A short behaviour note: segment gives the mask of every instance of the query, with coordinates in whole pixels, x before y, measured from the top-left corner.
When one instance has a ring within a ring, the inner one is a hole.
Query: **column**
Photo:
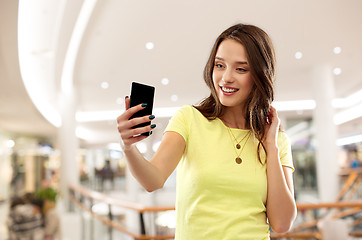
[[[339,187],[338,186],[339,181],[338,178],[338,161],[337,157],[338,149],[336,144],[337,134],[337,128],[333,121],[334,114],[334,110],[332,106],[332,101],[335,96],[334,87],[334,80],[331,67],[327,65],[315,67],[312,77],[313,94],[316,102],[316,109],[314,110],[313,117],[315,128],[316,150],[316,158],[317,176],[319,197],[322,202],[328,202],[335,201],[337,196]]]
[[[79,142],[76,136],[75,103],[75,95],[73,91],[69,93],[65,94],[61,94],[60,99],[60,106],[62,118],[62,125],[59,129],[59,145],[61,152],[60,183],[61,196],[64,202],[64,206],[66,210],[70,210],[70,203],[68,190],[68,186],[70,183],[75,184],[79,184],[79,170],[77,157],[77,153],[79,146]]]

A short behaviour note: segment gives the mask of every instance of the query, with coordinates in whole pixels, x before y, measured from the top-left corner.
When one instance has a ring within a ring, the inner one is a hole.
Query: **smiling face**
[[[218,97],[221,104],[227,107],[237,107],[238,109],[242,109],[253,87],[253,83],[250,71],[250,67],[248,63],[247,56],[244,46],[238,42],[232,39],[227,39],[221,42],[216,53],[212,75],[214,86]]]

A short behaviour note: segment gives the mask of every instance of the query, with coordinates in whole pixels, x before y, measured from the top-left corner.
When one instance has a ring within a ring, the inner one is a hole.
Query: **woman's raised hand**
[[[144,123],[149,122],[155,118],[153,115],[149,115],[141,117],[130,119],[132,115],[139,111],[143,109],[148,105],[144,104],[140,104],[130,108],[130,100],[127,96],[125,99],[125,112],[117,118],[117,128],[123,142],[123,148],[128,149],[131,145],[144,139],[149,137],[141,134],[146,132],[150,132],[150,131],[157,126],[155,124],[149,125],[143,127],[135,128],[131,128],[137,125]]]
[[[280,123],[280,120],[277,113],[276,109],[272,106],[270,106],[270,110],[268,115],[267,118],[268,125],[267,123],[266,130],[264,140],[268,146],[269,143],[270,144],[275,145],[277,144],[277,140]]]

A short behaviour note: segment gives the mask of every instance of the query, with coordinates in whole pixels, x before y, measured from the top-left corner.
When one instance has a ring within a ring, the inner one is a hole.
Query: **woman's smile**
[[[240,90],[237,88],[230,87],[224,86],[219,86],[223,94],[227,96],[231,96],[232,95],[238,91]]]

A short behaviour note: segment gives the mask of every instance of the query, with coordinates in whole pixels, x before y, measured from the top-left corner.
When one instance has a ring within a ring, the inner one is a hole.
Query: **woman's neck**
[[[224,123],[227,127],[234,128],[243,129],[247,129],[247,127],[246,118],[241,109],[239,110],[232,109],[230,108],[226,108],[223,115],[220,118]]]

